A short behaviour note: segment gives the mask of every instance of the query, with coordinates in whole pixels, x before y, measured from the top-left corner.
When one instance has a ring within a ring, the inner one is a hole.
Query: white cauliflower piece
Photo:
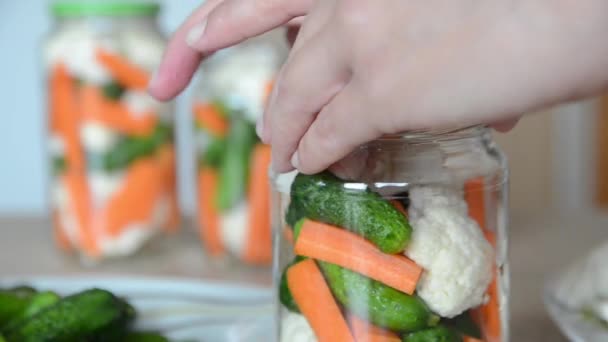
[[[91,192],[92,201],[97,205],[105,205],[107,201],[117,193],[122,187],[124,182],[125,176],[124,172],[112,172],[94,171],[90,171],[87,176],[88,181]]]
[[[411,204],[409,212],[413,232],[411,242],[404,254],[425,269],[417,286],[417,293],[426,303],[432,311],[443,317],[453,318],[468,309],[483,304],[487,288],[492,279],[492,269],[494,261],[494,250],[484,237],[482,231],[475,221],[468,216],[466,203],[458,192],[434,187],[417,187],[410,191]]]
[[[112,80],[111,76],[100,63],[96,60],[96,51],[100,48],[113,52],[117,51],[117,44],[108,38],[95,37],[95,33],[85,26],[72,25],[53,38],[45,47],[45,61],[48,68],[58,63],[64,63],[67,67],[71,74],[75,75],[85,81],[95,84],[103,84]]]
[[[121,44],[128,59],[137,65],[147,70],[154,70],[160,63],[165,45],[164,41],[158,34],[152,34],[146,30],[124,30],[120,35]]]
[[[248,219],[249,209],[246,202],[242,202],[233,208],[221,214],[220,219],[220,232],[223,243],[227,250],[235,256],[240,257],[243,253],[246,240],[248,227],[249,223]]]
[[[266,87],[267,83],[273,79],[277,71],[277,56],[272,49],[267,46],[261,45],[259,46],[249,46],[245,48],[236,48],[232,50],[227,50],[225,54],[218,55],[217,58],[221,60],[215,68],[209,70],[209,75],[205,78],[211,82],[213,88],[220,94],[224,95],[232,107],[243,108],[248,120],[255,122],[263,115]]]
[[[108,152],[118,141],[119,137],[117,133],[111,129],[99,123],[91,121],[87,121],[82,124],[80,131],[80,138],[86,151],[101,154]]]
[[[305,317],[299,314],[289,312],[285,312],[281,321],[281,342],[316,342],[317,340],[314,332],[307,321]]]

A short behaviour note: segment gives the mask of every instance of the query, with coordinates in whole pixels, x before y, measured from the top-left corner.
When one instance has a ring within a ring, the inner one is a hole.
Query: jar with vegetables
[[[478,126],[444,131],[412,132],[384,137],[360,147],[329,170],[311,175],[293,173],[273,175],[273,224],[278,244],[274,267],[278,318],[278,341],[356,341],[453,342],[462,341],[507,342],[508,334],[507,192],[508,173],[505,159],[493,142],[488,129]]]
[[[149,2],[107,1],[61,1],[53,3],[51,10],[55,19],[54,29],[47,38],[44,47],[44,59],[48,88],[48,146],[52,173],[50,181],[51,206],[56,243],[64,250],[75,252],[85,260],[96,262],[107,258],[122,257],[134,254],[152,238],[162,233],[175,231],[179,225],[180,217],[177,203],[173,133],[172,105],[159,103],[147,95],[146,88],[152,71],[160,61],[165,41],[157,26],[158,4]]]
[[[192,110],[193,115],[197,165],[197,202],[198,230],[206,253],[216,259],[226,256],[231,256],[244,263],[252,265],[270,265],[272,257],[272,243],[270,219],[270,187],[268,181],[268,167],[270,163],[270,147],[260,141],[255,132],[255,124],[263,113],[266,100],[270,94],[275,76],[286,55],[286,47],[283,42],[283,30],[276,30],[219,52],[202,64]]]

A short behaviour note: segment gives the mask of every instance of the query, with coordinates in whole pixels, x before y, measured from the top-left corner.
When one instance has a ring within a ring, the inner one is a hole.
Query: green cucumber
[[[62,298],[54,292],[50,291],[45,291],[34,294],[31,298],[28,304],[23,311],[18,314],[14,315],[10,321],[2,330],[10,331],[16,326],[25,320],[31,318],[39,312],[47,308],[52,306],[58,302]]]
[[[42,310],[29,319],[23,321],[11,329],[4,332],[8,341],[32,342],[37,341],[119,341],[125,334],[128,327],[134,318],[134,309],[124,301],[116,297],[110,292],[99,289],[91,289],[64,298],[50,307]]]
[[[357,273],[333,264],[317,261],[334,296],[348,311],[368,320],[374,324],[392,330],[402,332],[410,332],[434,326],[438,323],[440,318],[431,312],[423,301],[416,296],[411,296]]]
[[[14,317],[20,315],[26,308],[30,300],[30,298],[18,295],[20,294],[13,292],[9,290],[0,290],[0,327],[2,327],[9,323]]]
[[[478,325],[472,319],[470,311],[465,311],[465,312],[453,318],[443,320],[442,323],[454,330],[464,335],[478,339],[481,339],[481,331]]]
[[[257,139],[254,126],[243,118],[237,117],[232,120],[229,132],[226,138],[226,144],[219,172],[219,182],[216,203],[217,208],[221,211],[228,210],[238,203],[243,197],[245,193],[249,176],[250,160],[252,151]]]
[[[392,206],[389,201],[385,200],[378,194],[368,189],[354,189],[348,188],[346,183],[328,172],[324,172],[316,175],[307,175],[300,173],[296,176],[291,188],[291,200],[297,202],[302,214],[308,218],[344,228],[357,234],[372,242],[381,250],[386,253],[393,254],[402,252],[410,241],[412,229],[405,216]],[[289,221],[293,221],[293,218],[289,217]]]
[[[297,200],[293,199],[291,199],[287,209],[287,211],[285,215],[285,218],[287,225],[293,229],[298,221],[305,217],[304,211],[303,209]]]
[[[226,141],[222,138],[214,138],[209,144],[201,156],[199,160],[199,164],[201,167],[205,166],[209,166],[215,168],[219,168],[222,162],[223,157],[225,153],[226,145]]]
[[[445,326],[440,325],[432,328],[418,331],[407,334],[403,337],[402,341],[405,342],[463,342],[463,337]]]
[[[102,94],[108,99],[113,100],[115,101],[120,99],[126,90],[123,86],[118,83],[114,81],[112,81],[102,86]]]

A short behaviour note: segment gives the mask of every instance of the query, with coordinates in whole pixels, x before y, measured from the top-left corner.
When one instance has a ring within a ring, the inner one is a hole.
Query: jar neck
[[[405,133],[397,134],[385,135],[378,139],[370,143],[370,145],[397,143],[410,144],[426,144],[435,143],[464,141],[472,139],[477,140],[490,136],[490,131],[486,125],[474,125],[460,128],[425,130],[409,131]]]

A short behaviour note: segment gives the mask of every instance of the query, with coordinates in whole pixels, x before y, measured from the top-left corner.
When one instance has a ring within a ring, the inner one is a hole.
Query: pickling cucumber
[[[372,242],[383,252],[392,254],[402,252],[410,240],[412,229],[404,215],[378,194],[366,188],[349,188],[345,182],[326,171],[315,175],[307,175],[300,173],[296,176],[291,188],[291,200],[296,202],[300,209],[300,213],[310,219],[341,227],[357,234]],[[296,219],[289,216],[288,220],[292,222]]]
[[[463,342],[463,337],[452,330],[444,326],[440,325],[435,327],[410,333],[403,336],[402,342]]]
[[[214,138],[205,149],[200,158],[199,161],[200,166],[210,166],[214,168],[218,168],[220,167],[226,146],[226,141],[222,138]]]
[[[50,307],[43,310],[9,330],[5,331],[5,336],[8,341],[32,342],[37,341],[118,341],[123,337],[128,326],[135,317],[134,309],[128,304],[107,291],[99,289],[91,289],[64,298]]]
[[[4,330],[9,331],[19,324],[23,321],[32,317],[41,311],[56,304],[60,300],[60,296],[56,293],[52,291],[45,291],[34,294],[29,301],[26,307],[19,313],[13,316],[9,323],[1,329]]]
[[[226,143],[222,160],[219,172],[219,183],[216,201],[216,205],[219,210],[223,211],[231,208],[241,200],[245,193],[249,176],[250,160],[252,151],[257,139],[254,126],[243,118],[239,117],[235,117],[231,122],[230,129],[226,138]]]
[[[435,326],[441,318],[431,312],[423,301],[416,296],[411,296],[357,273],[330,263],[317,261],[335,298],[349,311],[360,317],[365,318],[374,324],[392,330],[402,332],[410,332]]]

